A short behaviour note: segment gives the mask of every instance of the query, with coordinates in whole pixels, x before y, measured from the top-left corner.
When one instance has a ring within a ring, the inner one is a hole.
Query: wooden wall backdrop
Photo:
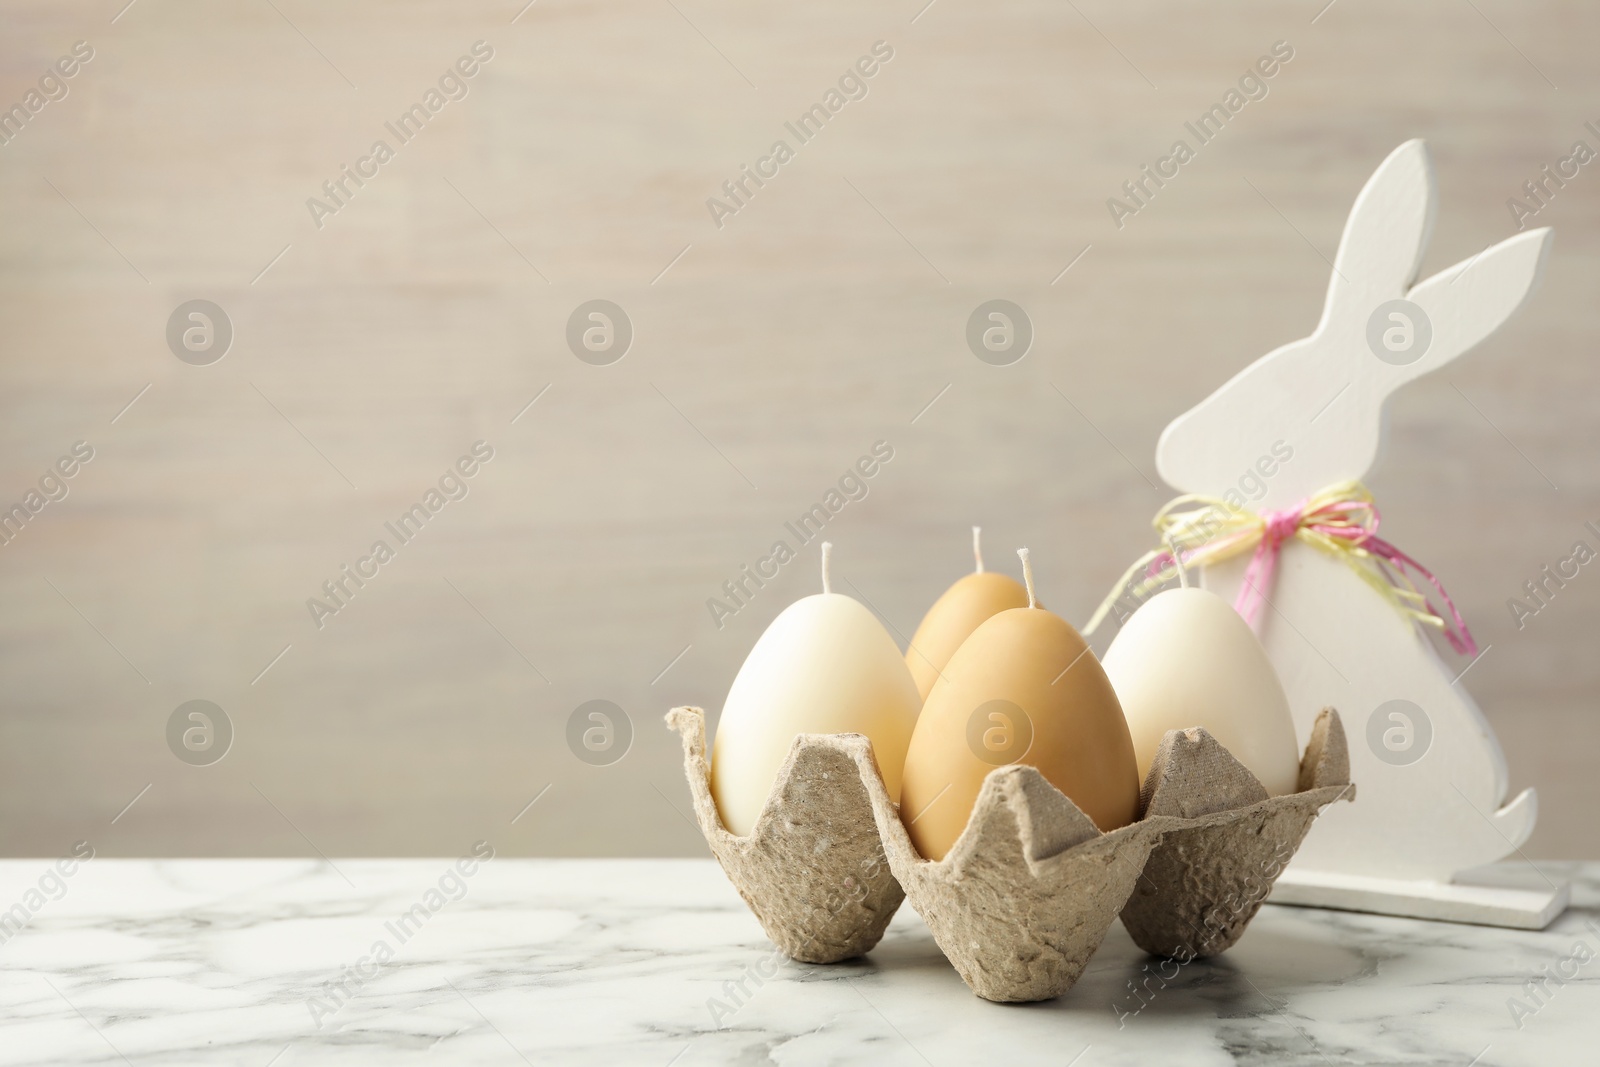
[[[1342,222],[1361,183],[1396,144],[1418,135],[1431,142],[1442,201],[1426,273],[1514,232],[1507,201],[1581,140],[1600,150],[1600,10],[1575,2],[1042,3],[753,4],[707,0],[313,4],[303,0],[20,0],[0,6],[0,106],[10,107],[81,39],[94,55],[0,152],[0,505],[11,507],[79,440],[95,455],[0,553],[0,853],[55,854],[86,838],[104,855],[453,854],[481,836],[509,855],[699,855],[666,708],[684,702],[717,708],[745,652],[778,610],[817,587],[815,543],[719,630],[705,604],[880,439],[894,457],[828,527],[840,575],[903,637],[967,560],[968,525],[982,522],[997,566],[1031,545],[1046,602],[1079,623],[1147,537],[1149,517],[1168,496],[1152,469],[1161,427],[1252,359],[1315,325]],[[1506,603],[1600,521],[1596,418],[1600,162],[1557,189],[1534,221],[1558,230],[1544,285],[1503,333],[1397,398],[1389,452],[1371,479],[1391,537],[1443,576],[1489,651],[1463,679],[1499,731],[1515,788],[1537,784],[1543,812],[1529,856],[1596,855],[1600,564],[1588,565],[1519,630]],[[1105,203],[1281,40],[1294,57],[1144,208],[1117,228]],[[305,606],[480,439],[494,458],[320,630]],[[962,337],[969,313],[992,297],[1022,304],[1037,330],[1027,358],[1002,368],[976,360]],[[622,305],[636,333],[622,361],[581,363],[564,341],[568,315],[592,298]],[[168,750],[168,717],[193,698],[215,702],[236,730],[226,759],[191,767]],[[620,762],[592,767],[568,750],[568,716],[594,698],[625,709],[635,736]],[[222,306],[235,334],[220,362],[190,366],[168,349],[167,318],[191,298]],[[810,143],[784,131],[881,40],[894,54]],[[494,53],[408,144],[385,130],[481,39]],[[783,137],[795,155],[719,229],[705,201]],[[381,138],[396,152],[319,227],[306,203]]]

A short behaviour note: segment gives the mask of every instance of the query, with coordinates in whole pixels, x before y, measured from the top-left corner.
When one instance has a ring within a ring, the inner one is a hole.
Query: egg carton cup
[[[929,862],[918,853],[881,781],[862,770],[891,869],[946,956],[976,995],[992,1001],[1021,1002],[1050,999],[1064,993],[1079,977],[1134,888],[1148,857],[1170,820],[1141,821],[1105,834],[1071,801],[1031,766],[1009,765],[987,774],[966,828],[943,860]]]
[[[944,860],[927,861],[916,850],[871,761],[857,761],[892,871],[944,953],[975,994],[990,1001],[1025,1002],[1051,999],[1065,993],[1082,974],[1110,927],[1138,892],[1140,896],[1129,929],[1148,951],[1201,943],[1213,954],[1237,940],[1255,909],[1229,901],[1264,856],[1292,855],[1318,809],[1348,791],[1348,755],[1336,712],[1323,712],[1302,764],[1303,792],[1269,799],[1260,783],[1202,728],[1168,732],[1141,793],[1145,816],[1126,827],[1104,832],[1034,767],[1013,764],[988,773],[966,828]],[[1233,909],[1220,937],[1206,935],[1205,919],[1225,907]]]
[[[1134,942],[1149,953],[1186,962],[1219,954],[1237,943],[1323,807],[1339,799],[1353,799],[1346,737],[1337,711],[1328,707],[1319,714],[1301,762],[1296,792],[1274,797],[1203,728],[1170,731],[1164,737],[1141,794],[1142,819],[1179,819],[1182,825],[1166,830],[1145,864],[1143,873],[1120,915]]]
[[[711,793],[705,734],[705,712],[697,707],[677,707],[666,715],[667,724],[681,735],[686,773],[699,826],[712,852],[773,943],[787,956],[805,963],[834,963],[863,955],[876,945],[905,896],[887,861],[865,784],[870,780],[884,790],[868,739],[861,734],[800,735],[795,738],[750,836],[736,836],[725,828]]]

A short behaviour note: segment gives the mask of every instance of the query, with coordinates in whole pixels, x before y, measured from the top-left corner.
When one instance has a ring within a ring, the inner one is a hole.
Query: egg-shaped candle
[[[1022,553],[1029,606],[1002,610],[981,623],[952,656],[921,712],[906,756],[899,813],[916,848],[928,860],[942,860],[964,831],[986,776],[997,767],[1017,763],[1033,766],[1106,832],[1136,819],[1140,786],[1132,741],[1113,687],[1080,634],[1062,618],[1038,606],[1026,548]]]
[[[1141,777],[1147,773],[1164,735],[1171,730],[1202,726],[1261,782],[1271,796],[1296,792],[1299,772],[1299,752],[1294,725],[1284,688],[1258,638],[1235,609],[1215,593],[1193,586],[1158,593],[1132,614],[1107,649],[1103,666],[1118,696],[1131,731]]]
[[[757,641],[734,679],[717,726],[710,763],[710,789],[725,827],[736,836],[750,835],[772,790],[778,772],[798,734],[860,733],[870,740],[878,767],[891,796],[898,794],[906,752],[920,706],[917,689],[896,643],[871,611],[854,598],[831,591],[829,568],[830,543],[822,544],[822,593],[801,598],[782,611]]]
[[[981,549],[981,528],[973,526],[973,545],[976,569],[950,586],[928,610],[914,634],[906,654],[906,660],[922,700],[926,701],[936,682],[956,651],[984,621],[1001,611],[1028,606],[1028,595],[1023,586],[1007,575],[985,570]]]

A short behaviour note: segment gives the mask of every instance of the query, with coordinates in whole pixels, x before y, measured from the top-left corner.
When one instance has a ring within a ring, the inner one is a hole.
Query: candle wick
[[[976,573],[983,573],[985,569],[981,549],[981,527],[976,525],[972,527],[973,539],[973,548],[976,564]]]
[[[826,541],[821,544],[821,568],[823,592],[826,594],[831,593],[830,560],[832,544]]]
[[[1029,608],[1037,608],[1038,604],[1035,592],[1034,579],[1029,549],[1024,547],[1017,550],[1022,562],[1025,584],[1029,602]]]
[[[1163,539],[1173,560],[1180,583],[1180,587],[1185,589],[1190,588],[1186,570],[1180,553],[1169,532]]]

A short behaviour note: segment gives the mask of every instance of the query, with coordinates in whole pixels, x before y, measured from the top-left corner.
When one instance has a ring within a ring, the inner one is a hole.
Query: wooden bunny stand
[[[1489,724],[1418,627],[1342,561],[1293,536],[1285,541],[1259,620],[1260,637],[1286,688],[1303,744],[1318,709],[1335,705],[1348,715],[1351,778],[1361,784],[1361,802],[1329,807],[1277,884],[1273,902],[1540,929],[1566,908],[1569,887],[1538,881],[1532,889],[1466,883],[1462,873],[1516,852],[1533,830],[1538,806],[1531,787],[1507,802],[1508,778],[1504,757]],[[1157,447],[1157,469],[1167,482],[1184,492],[1221,497],[1277,443],[1287,443],[1293,454],[1266,481],[1266,496],[1249,505],[1262,512],[1294,505],[1327,486],[1364,476],[1380,453],[1386,397],[1407,382],[1444,365],[1487,336],[1516,310],[1539,279],[1550,239],[1547,228],[1519,234],[1414,285],[1434,218],[1435,184],[1425,144],[1415,139],[1393,151],[1357,197],[1342,237],[1322,317],[1313,335],[1270,351],[1165,429]],[[1232,599],[1244,578],[1247,555],[1204,568],[1205,585]]]

